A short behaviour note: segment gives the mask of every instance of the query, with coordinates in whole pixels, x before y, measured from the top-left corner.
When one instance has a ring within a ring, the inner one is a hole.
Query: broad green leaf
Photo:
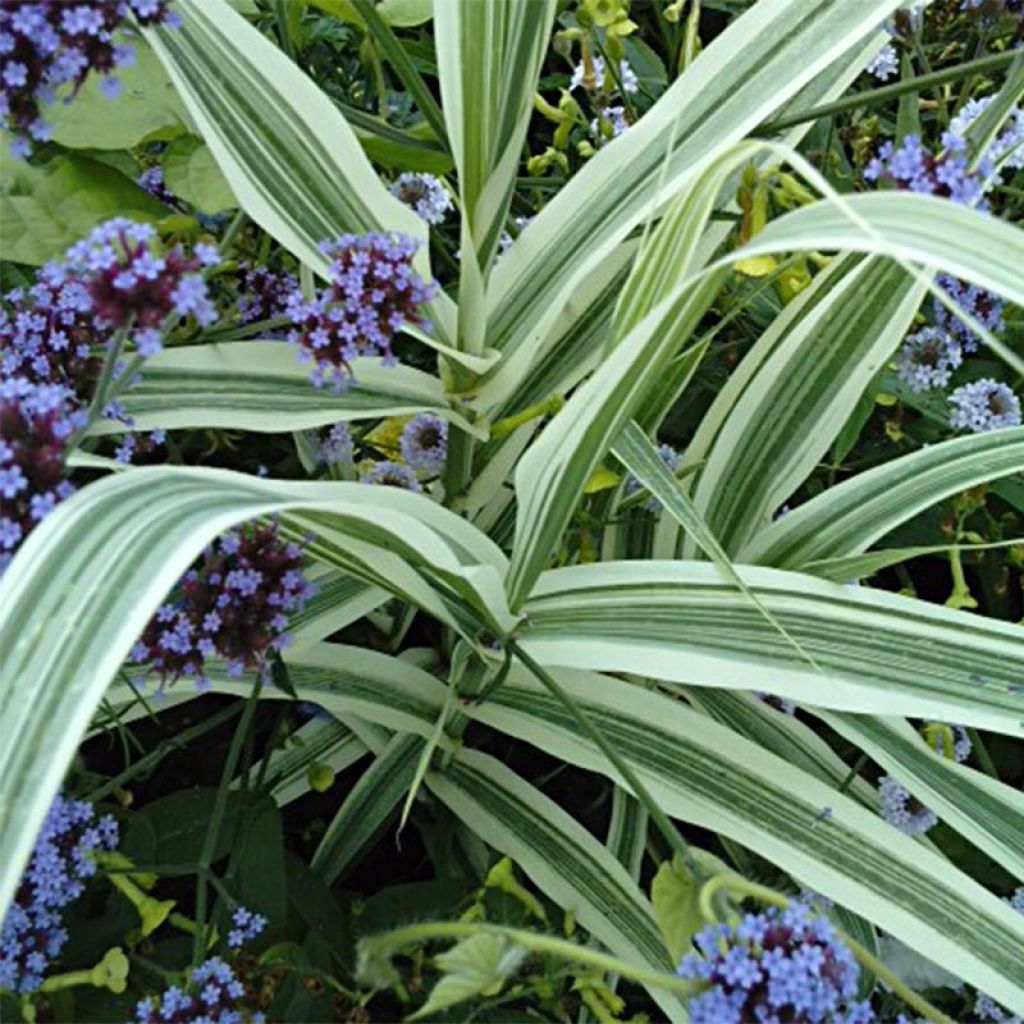
[[[586,672],[556,671],[560,683],[623,756],[669,815],[724,835],[772,861],[802,884],[841,903],[1015,1011],[1024,1008],[1024,988],[1018,967],[1024,956],[1024,918],[944,859],[837,791],[679,702],[626,681]],[[469,710],[473,717],[584,768],[596,770],[620,783],[616,772],[583,734],[568,710],[516,666],[503,687],[487,703]]]
[[[685,954],[691,951],[693,937],[706,923],[699,906],[700,887],[679,858],[675,857],[662,862],[651,883],[651,901],[654,913],[671,959],[676,963]],[[710,875],[724,873],[729,870],[719,858],[700,849],[690,848],[697,863]]]
[[[385,230],[398,232],[426,243],[427,225],[388,192],[365,156],[351,127],[325,94],[280,49],[221,0],[178,0],[181,29],[146,29],[147,36],[244,211],[302,262],[322,274],[327,263],[317,244],[347,231]],[[443,294],[431,306],[441,337],[446,335],[445,321],[451,317],[451,303]],[[414,262],[421,276],[430,277],[429,256],[424,243]]]
[[[134,41],[135,63],[118,69],[116,76],[122,85],[119,95],[110,100],[98,88],[102,77],[93,72],[69,103],[70,85],[58,90],[56,101],[43,111],[44,118],[53,125],[53,141],[71,149],[108,150],[131,149],[147,141],[172,139],[188,131],[188,119],[183,105],[159,59],[145,42]]]
[[[0,580],[0,649],[4,650],[5,670],[0,679],[0,732],[18,739],[0,748],[0,815],[6,824],[0,836],[0,913],[6,906],[54,793],[105,689],[160,602],[197,555],[220,532],[252,517],[303,508],[323,510],[321,524],[303,521],[301,530],[325,531],[312,544],[332,564],[425,605],[450,623],[468,629],[476,615],[462,602],[468,594],[500,596],[502,554],[467,523],[425,497],[389,489],[387,493],[358,484],[273,482],[221,470],[154,467],[113,475],[89,485],[64,502],[34,530]],[[501,611],[503,619],[486,627],[504,633],[513,620]],[[412,554],[416,564],[407,563],[396,551]]]
[[[463,749],[445,772],[427,774],[429,789],[480,837],[513,860],[548,897],[568,911],[612,953],[629,962],[666,971],[671,967],[647,900],[619,862],[585,828],[541,792],[488,754]],[[676,997],[652,987],[650,993],[670,1020],[686,1021],[686,1015]]]
[[[145,192],[134,182],[107,164],[78,155],[55,158],[42,170],[32,169],[17,186],[17,194],[0,194],[0,231],[5,259],[37,266],[62,255],[65,250],[99,223],[113,216],[126,216],[133,219],[155,221],[167,215],[167,208]]]
[[[308,381],[308,367],[298,362],[294,346],[280,341],[254,340],[170,348],[146,361],[140,382],[124,393],[122,403],[136,430],[214,427],[261,432],[285,432],[324,426],[337,422],[415,414],[424,410],[448,419],[471,433],[480,432],[449,407],[438,378],[409,366],[384,366],[379,359],[361,358],[353,361],[354,383],[338,396],[328,388],[316,388]],[[121,433],[127,428],[117,421],[107,420],[96,423],[95,433]]]
[[[858,4],[835,4],[827,0],[779,0],[752,6],[713,41],[634,126],[597,153],[532,222],[496,269],[489,303],[490,345],[503,350],[537,343],[579,279],[695,174],[716,161],[723,149],[739,141],[770,114],[784,105],[824,71],[848,74],[840,59],[875,30],[899,4],[899,0],[874,0]]]
[[[161,159],[166,185],[173,193],[192,205],[202,214],[213,215],[238,206],[236,199],[207,146],[199,139],[191,135],[185,135],[174,140],[163,154]]]
[[[786,514],[758,535],[737,555],[741,561],[797,569],[810,563],[860,554],[892,529],[945,498],[979,484],[1007,476],[1024,473],[1024,427],[946,440],[859,474],[813,498]]]
[[[418,736],[400,733],[395,735],[353,787],[332,819],[313,856],[312,869],[327,882],[332,884],[360,854],[399,805],[412,783],[424,741]]]
[[[705,460],[694,495],[694,504],[726,551],[734,556],[753,535],[771,522],[773,514],[819,464],[867,387],[901,341],[920,304],[926,289],[885,258],[839,259],[779,315],[733,374],[737,384],[722,392],[709,416],[720,424],[711,447],[688,450],[686,462]],[[691,556],[703,545],[694,535],[683,550]]]
[[[791,572],[740,566],[736,569],[765,606],[813,658],[816,667],[794,657],[792,646],[735,587],[708,563],[623,561],[578,566],[545,572],[524,608],[526,622],[517,633],[518,641],[542,664],[640,674],[690,685],[765,691],[803,704],[855,712],[941,719],[1024,736],[1024,705],[1014,690],[1024,675],[1024,629],[1016,625],[959,612],[895,594],[839,585]]]
[[[377,12],[386,23],[395,27],[414,27],[425,23],[433,17],[433,0],[380,0],[376,6]]]

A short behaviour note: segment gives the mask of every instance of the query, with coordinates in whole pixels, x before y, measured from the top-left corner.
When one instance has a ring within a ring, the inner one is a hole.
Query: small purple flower
[[[900,783],[889,775],[880,778],[879,787],[880,812],[883,819],[891,825],[908,835],[915,836],[923,834],[937,824],[938,819],[934,812],[922,804]]]
[[[897,374],[913,392],[947,386],[952,373],[962,362],[963,357],[960,343],[946,331],[937,327],[925,327],[907,336],[897,356],[896,365]]]
[[[379,461],[360,471],[360,482],[366,484],[393,487],[416,492],[421,491],[421,486],[413,470],[404,464],[387,461]]]
[[[239,906],[234,911],[232,917],[233,929],[229,932],[227,941],[230,948],[238,948],[255,938],[263,931],[267,924],[266,918],[261,915],[252,913],[243,907]]]
[[[354,461],[354,443],[347,423],[335,423],[329,430],[326,436],[319,443],[316,450],[317,460],[329,466],[338,465],[352,465]]]
[[[443,470],[447,454],[448,423],[434,414],[422,413],[414,416],[404,428],[399,440],[399,445],[404,462],[415,471],[426,476],[435,476]]]
[[[960,386],[952,392],[949,399],[952,407],[949,424],[955,429],[979,433],[1018,426],[1022,423],[1020,401],[1008,385],[990,378],[983,378]]]
[[[423,173],[407,172],[400,175],[388,190],[429,225],[436,225],[442,223],[447,213],[453,208],[451,200],[440,179],[431,174]]]

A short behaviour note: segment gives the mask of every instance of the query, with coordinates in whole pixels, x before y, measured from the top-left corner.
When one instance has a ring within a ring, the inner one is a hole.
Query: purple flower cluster
[[[896,360],[896,373],[914,393],[947,385],[954,369],[961,365],[963,358],[962,346],[948,330],[937,327],[925,327],[908,336],[904,341]]]
[[[338,465],[352,465],[354,461],[354,443],[347,423],[336,423],[330,428],[325,437],[321,439],[316,450],[317,460],[329,466]]]
[[[92,69],[105,76],[101,88],[106,95],[115,96],[120,86],[114,73],[118,67],[131,64],[134,58],[132,47],[113,43],[115,32],[130,28],[132,17],[140,25],[177,24],[177,16],[168,10],[168,0],[5,0],[0,10],[0,117],[3,127],[15,136],[11,149],[16,158],[30,154],[33,140],[43,141],[49,138],[52,130],[42,117],[41,106],[53,102],[56,88],[71,82],[74,96]]]
[[[144,170],[137,179],[137,184],[150,195],[166,205],[175,208],[180,208],[179,198],[166,186],[163,169],[160,165],[153,165]]]
[[[306,579],[301,568],[302,546],[282,539],[276,523],[252,523],[223,535],[205,551],[197,567],[187,572],[180,583],[180,595],[160,607],[131,652],[131,661],[146,666],[160,677],[160,688],[182,676],[193,679],[200,690],[207,684],[206,661],[215,656],[225,659],[229,675],[240,676],[245,669],[263,669],[268,652],[285,648],[289,640],[286,629],[289,614],[299,611],[316,590]]]
[[[447,213],[453,208],[451,200],[440,179],[433,175],[425,173],[406,172],[400,175],[388,190],[419,217],[429,225],[436,225],[442,223]]]
[[[747,914],[735,928],[722,924],[706,926],[694,939],[698,950],[681,958],[676,974],[684,978],[702,981],[707,987],[688,1001],[692,1024],[744,1024],[749,1021],[795,1021],[867,1024],[872,1018],[868,1003],[855,1001],[860,969],[851,952],[839,939],[828,917],[815,915],[807,905],[795,901],[783,910],[772,906],[760,914]]]
[[[168,987],[161,996],[142,999],[137,1003],[135,1020],[140,1024],[241,1024],[245,1022],[259,1024],[266,1019],[262,1013],[250,1011],[242,1002],[246,995],[245,987],[227,962],[216,956],[208,959],[190,973],[187,985]]]
[[[417,492],[421,492],[421,486],[413,469],[404,464],[391,461],[379,461],[360,468],[359,482],[371,485],[386,486]]]
[[[161,326],[167,318],[192,316],[203,326],[213,323],[217,314],[200,270],[218,263],[220,258],[215,246],[203,243],[196,244],[193,256],[187,256],[179,244],[164,253],[158,252],[155,229],[150,225],[118,217],[101,224],[68,251],[65,258],[70,273],[79,275],[92,303],[92,310],[99,324],[109,329],[131,327],[137,353],[147,358],[161,349]]]
[[[253,913],[239,905],[232,914],[232,929],[228,932],[227,942],[228,946],[235,949],[254,939],[263,931],[267,924],[267,920],[264,916]]]
[[[448,423],[436,415],[428,413],[415,415],[404,428],[400,436],[399,445],[404,462],[413,470],[425,476],[436,476],[444,469],[447,453]]]
[[[286,311],[294,326],[288,340],[298,346],[301,360],[315,363],[310,379],[318,387],[329,380],[339,392],[351,377],[351,361],[358,357],[376,355],[392,361],[391,339],[404,324],[423,324],[418,308],[434,296],[435,286],[422,281],[410,265],[418,244],[407,237],[371,232],[360,236],[348,234],[320,246],[330,260],[330,284],[308,302],[298,290],[289,297]]]
[[[939,275],[936,282],[949,296],[961,310],[970,315],[989,331],[996,332],[1005,329],[1002,300],[996,295],[976,286],[946,275]],[[978,337],[963,320],[945,307],[938,299],[933,299],[933,305],[936,325],[961,344],[965,353],[974,353],[978,347]]]
[[[950,425],[955,429],[965,429],[978,433],[1022,425],[1020,400],[1008,385],[990,378],[983,378],[957,387],[950,395],[951,412]]]
[[[5,570],[17,549],[34,527],[62,500],[74,491],[67,478],[65,455],[66,440],[84,424],[84,412],[74,410],[66,389],[57,384],[35,384],[22,377],[13,377],[0,382],[0,496],[3,500],[3,511],[0,517],[0,574]]]
[[[682,462],[682,457],[672,446],[663,443],[658,446],[658,452],[662,460],[674,475],[680,469]],[[625,492],[628,496],[637,493],[643,489],[643,485],[635,478],[631,476],[626,479]],[[643,501],[642,507],[648,511],[657,512],[663,507],[658,499],[652,496]]]
[[[86,880],[96,872],[93,854],[100,851],[112,851],[118,844],[118,830],[115,820],[108,816],[97,819],[92,804],[57,795],[49,810],[12,903],[0,927],[0,989],[15,993],[31,993],[38,989],[51,961],[59,955],[68,937],[62,923],[62,910],[82,894]]]
[[[263,266],[250,267],[246,265],[238,305],[240,319],[243,324],[284,316],[287,311],[289,299],[298,289],[298,282],[294,275],[275,271]]]
[[[917,134],[906,135],[897,149],[892,142],[885,142],[880,148],[877,156],[868,165],[864,172],[864,178],[869,181],[889,181],[898,187],[922,194],[943,197],[964,205],[981,205],[983,190],[983,175],[970,171],[965,151],[966,145],[962,138],[948,134],[943,141],[947,148],[937,156],[926,150]]]

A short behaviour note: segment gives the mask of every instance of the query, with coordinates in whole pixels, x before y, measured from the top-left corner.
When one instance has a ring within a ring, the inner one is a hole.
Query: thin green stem
[[[870,106],[887,101],[912,91],[919,91],[974,74],[997,69],[1011,63],[1015,58],[1015,53],[1011,51],[981,58],[935,72],[871,90],[867,90],[821,106],[767,123],[758,131],[758,135],[774,134],[788,128],[824,117],[865,106]]]
[[[262,680],[258,677],[246,702],[241,719],[236,728],[223,768],[214,807],[204,839],[198,864],[201,871],[197,886],[195,919],[196,929],[193,946],[193,967],[198,967],[205,953],[205,941],[207,909],[207,877],[210,871],[220,830],[226,810],[229,787],[235,775],[243,744],[252,722],[262,686]]]
[[[677,829],[668,818],[632,769],[578,705],[550,674],[514,641],[510,640],[508,645],[514,654],[534,675],[567,709],[585,734],[609,761],[635,796],[645,807],[654,823],[665,838],[673,852],[678,855],[694,879],[700,880],[705,874]]]
[[[867,753],[861,752],[845,777],[841,782],[837,790],[838,795],[846,793],[869,759]]]
[[[246,214],[243,210],[239,210],[229,225],[220,242],[219,247],[222,256],[226,258],[226,255],[234,245],[235,241],[248,219]]]
[[[983,771],[998,781],[999,777],[998,771],[989,753],[985,744],[977,730],[972,727],[965,727],[971,742],[973,751],[976,755],[979,763]]]

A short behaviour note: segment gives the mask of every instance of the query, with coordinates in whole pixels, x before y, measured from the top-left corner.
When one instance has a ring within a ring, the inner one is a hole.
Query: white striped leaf
[[[426,783],[433,793],[478,836],[513,860],[553,901],[571,913],[598,940],[622,960],[668,972],[672,966],[654,920],[650,905],[632,878],[606,848],[554,802],[494,758],[477,751],[462,750],[444,773],[429,772]],[[687,1015],[676,998],[654,987],[648,990],[671,1021],[686,1021]]]
[[[245,520],[301,507],[331,509],[329,540],[321,545],[333,563],[408,597],[413,594],[449,621],[455,613],[469,627],[469,608],[451,606],[445,595],[501,591],[502,554],[471,526],[423,496],[391,490],[378,492],[359,484],[273,482],[222,470],[155,467],[110,476],[85,488],[57,507],[31,534],[0,581],[0,649],[4,650],[5,670],[0,678],[0,733],[16,739],[0,746],[0,816],[6,825],[0,834],[0,910],[7,905],[44,815],[103,692],[155,610],[190,563],[218,533]],[[501,631],[512,621],[499,609],[500,626]],[[395,550],[415,557],[415,566],[401,559]]]
[[[842,586],[791,572],[740,566],[736,570],[785,629],[815,661],[814,666],[796,657],[789,643],[715,567],[706,563],[622,561],[578,566],[545,572],[524,609],[526,621],[516,634],[521,643],[541,664],[634,673],[691,685],[765,691],[800,703],[839,710],[941,719],[1024,736],[1024,698],[1014,691],[1024,676],[1024,628],[962,613],[896,594]]]
[[[994,432],[951,439],[890,461],[855,476],[813,498],[791,511],[756,536],[737,556],[743,561],[788,568],[799,568],[814,562],[860,554],[892,529],[935,504],[963,490],[1006,476],[1024,474],[1024,428],[1013,428]]]
[[[784,311],[754,346],[733,374],[742,390],[729,389],[709,413],[712,420],[723,419],[709,449],[687,451],[687,463],[703,460],[693,501],[725,549],[734,555],[752,535],[770,523],[773,514],[819,464],[866,388],[901,341],[926,291],[886,258],[855,258],[839,259]],[[699,547],[698,538],[691,538],[683,552],[692,558]],[[726,401],[731,404],[726,416],[720,411]]]
[[[1017,878],[1024,882],[1024,793],[972,768],[958,764],[930,749],[917,732],[904,719],[828,713],[816,709],[815,714],[840,734],[864,751],[889,774],[906,786],[915,797]]]
[[[872,0],[854,5],[839,5],[827,0],[779,0],[753,6],[714,40],[636,125],[598,152],[533,220],[497,267],[489,296],[491,345],[501,350],[534,345],[542,338],[574,286],[636,226],[687,181],[822,74],[842,77],[849,73],[849,50],[879,27],[900,0]]]
[[[317,244],[347,231],[387,230],[400,232],[423,243],[415,263],[422,276],[430,277],[426,224],[388,192],[374,171],[350,125],[324,92],[283,52],[222,0],[177,0],[182,26],[176,29],[150,29],[144,32],[164,65],[178,93],[246,213],[306,265],[323,274],[327,263]],[[441,334],[453,318],[453,303],[442,294],[431,304]]]
[[[132,430],[199,428],[221,428],[265,432],[285,432],[319,427],[336,422],[370,419],[428,411],[482,437],[479,431],[449,407],[438,378],[406,365],[384,366],[379,359],[365,358],[353,360],[354,382],[340,394],[314,387],[308,379],[308,368],[297,361],[294,347],[280,341],[254,340],[167,349],[146,362],[139,382],[124,393],[121,403],[133,421]],[[100,419],[92,432],[98,434],[122,432],[127,428],[118,420]]]
[[[1024,918],[950,863],[831,787],[676,701],[622,680],[587,673],[557,672],[561,684],[634,769],[667,814],[727,836],[774,862],[801,883],[848,907],[1013,1010],[1024,1010],[1024,982],[1018,968],[1024,960]],[[469,710],[474,717],[569,761],[621,782],[613,768],[582,733],[566,708],[517,667],[490,702]]]

